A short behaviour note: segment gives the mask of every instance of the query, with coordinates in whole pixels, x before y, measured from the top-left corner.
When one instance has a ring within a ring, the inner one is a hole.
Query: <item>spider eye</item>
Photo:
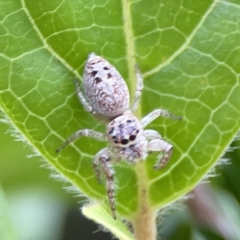
[[[129,142],[128,141],[127,139],[123,139],[122,141],[121,139],[121,144],[125,145]]]
[[[132,141],[134,141],[136,139],[136,135],[131,135],[129,139]]]

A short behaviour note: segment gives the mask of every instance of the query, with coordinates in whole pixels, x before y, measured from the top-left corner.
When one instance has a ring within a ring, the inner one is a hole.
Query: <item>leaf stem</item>
[[[138,176],[139,190],[139,207],[137,215],[133,222],[135,233],[135,235],[137,240],[156,240],[157,233],[156,218],[157,215],[155,210],[151,208],[149,201],[148,194],[147,177],[146,170],[144,164],[144,162],[140,162],[142,163],[137,164],[136,168],[137,178]]]

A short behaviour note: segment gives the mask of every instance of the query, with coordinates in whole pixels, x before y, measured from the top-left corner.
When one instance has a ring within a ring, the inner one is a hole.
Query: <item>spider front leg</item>
[[[145,138],[149,140],[156,139],[161,139],[162,138],[160,134],[155,130],[144,130],[144,136],[147,137]]]
[[[144,133],[145,137],[149,140],[148,145],[147,147],[148,151],[159,152],[163,151],[164,153],[162,157],[156,164],[153,168],[158,170],[159,169],[166,166],[170,159],[172,154],[172,150],[173,146],[167,142],[161,139],[161,136],[157,131],[153,130],[145,130]]]
[[[111,161],[109,151],[106,147],[99,152],[97,154],[94,158],[93,161],[93,167],[95,172],[96,178],[97,178],[99,182],[101,182],[101,178],[100,180],[101,174],[101,170],[105,176],[106,180],[106,186],[108,198],[110,205],[110,206],[112,213],[114,219],[116,219],[115,202],[115,197],[114,178],[114,173],[111,166],[110,159]]]
[[[74,81],[77,95],[79,100],[82,104],[85,110],[92,114],[94,114],[94,112],[92,106],[88,103],[83,94],[80,88],[78,80],[75,79]]]
[[[80,130],[71,135],[62,145],[62,146],[57,149],[56,152],[59,152],[68,145],[75,140],[83,136],[94,138],[100,141],[107,141],[107,140],[106,136],[102,133],[89,129],[82,129],[84,130]]]
[[[136,80],[137,80],[135,93],[133,101],[131,108],[132,113],[133,113],[137,110],[141,97],[142,91],[144,86],[143,85],[143,79],[141,74],[139,70],[137,64],[135,67],[136,76]]]
[[[182,119],[180,118],[182,117],[178,117],[173,115],[167,111],[162,109],[157,109],[153,111],[143,118],[142,117],[141,123],[143,128],[144,128],[157,118],[161,116],[170,118],[178,120]]]

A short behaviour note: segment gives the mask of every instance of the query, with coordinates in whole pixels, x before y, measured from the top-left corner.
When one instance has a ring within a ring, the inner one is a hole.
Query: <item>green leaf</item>
[[[0,9],[0,106],[12,123],[45,159],[55,169],[87,196],[107,203],[105,186],[98,184],[92,169],[92,157],[107,144],[84,138],[70,145],[58,155],[55,151],[69,135],[79,129],[93,128],[104,132],[103,127],[86,112],[78,101],[72,80],[77,77],[81,80],[84,64],[88,54],[94,52],[108,60],[118,69],[126,81],[133,96],[136,80],[134,74],[134,66],[137,62],[144,77],[145,86],[138,117],[144,116],[156,108],[166,109],[175,115],[182,116],[182,122],[169,119],[157,119],[149,127],[160,132],[164,139],[173,144],[174,152],[171,161],[165,169],[158,171],[152,169],[157,155],[151,156],[145,163],[147,175],[137,172],[138,168],[122,163],[115,166],[117,187],[117,212],[132,219],[136,215],[140,202],[140,196],[148,199],[150,207],[158,209],[176,200],[194,187],[214,165],[239,130],[240,122],[240,86],[239,82],[240,62],[240,52],[239,48],[240,36],[239,26],[240,0],[212,1],[208,0],[196,1],[143,0],[139,1],[114,0],[108,1],[77,0],[61,1],[1,0]],[[146,188],[147,194],[141,195],[142,185]]]

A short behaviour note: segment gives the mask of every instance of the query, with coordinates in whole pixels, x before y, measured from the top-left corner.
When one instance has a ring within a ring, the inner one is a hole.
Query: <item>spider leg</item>
[[[155,138],[160,139],[162,138],[160,134],[155,130],[144,130],[144,135],[148,140],[157,139]]]
[[[83,136],[90,137],[96,139],[100,141],[107,141],[107,140],[106,136],[102,133],[89,129],[83,129],[81,130],[80,130],[71,135],[56,151],[57,152],[59,152],[68,145],[75,140]]]
[[[95,156],[93,161],[93,165],[97,179],[99,180],[100,178],[100,171],[98,167],[96,167],[100,165],[101,168],[105,176],[106,180],[106,185],[108,198],[110,205],[110,206],[112,213],[114,219],[116,219],[115,202],[115,196],[114,181],[113,177],[114,173],[111,167],[110,158],[109,152],[107,148],[104,148]]]
[[[143,128],[150,124],[153,121],[160,116],[166,117],[179,120],[182,118],[180,117],[178,117],[173,115],[167,111],[162,109],[157,109],[153,111],[143,118],[142,117],[141,123]]]
[[[95,175],[95,176],[97,179],[97,180],[99,183],[100,184],[102,183],[101,172],[101,167],[99,161],[99,156],[100,152],[104,150],[105,149],[101,150],[98,154],[96,154],[93,160],[93,168]]]
[[[163,151],[164,153],[162,157],[156,164],[153,168],[158,170],[159,169],[166,166],[169,161],[172,154],[172,150],[173,146],[167,142],[161,139],[161,137],[159,133],[153,130],[146,130],[145,129],[144,134],[146,134],[146,138],[150,140],[147,147],[148,151],[156,152],[161,151],[159,152]]]
[[[143,85],[143,78],[139,70],[137,65],[135,66],[136,78],[137,80],[135,93],[132,105],[131,107],[131,111],[134,113],[137,109],[141,98],[142,91],[144,86]]]
[[[85,110],[90,113],[93,114],[94,114],[92,106],[88,103],[81,90],[79,84],[78,80],[75,79],[74,81],[77,95],[79,100],[82,104]]]

